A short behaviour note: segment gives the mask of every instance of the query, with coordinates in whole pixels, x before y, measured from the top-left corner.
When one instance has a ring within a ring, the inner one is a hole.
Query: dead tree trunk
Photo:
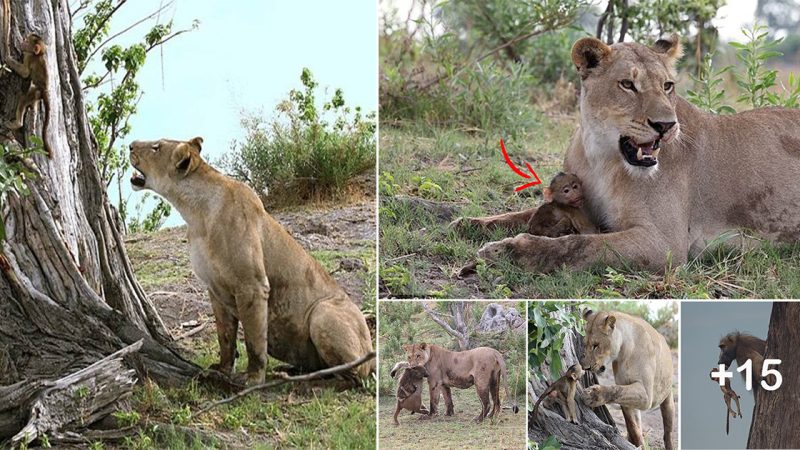
[[[772,309],[767,338],[765,359],[781,359],[781,365],[771,367],[776,368],[782,376],[783,381],[780,387],[773,391],[759,390],[748,440],[748,448],[800,448],[800,428],[792,425],[800,424],[800,407],[798,407],[798,393],[800,389],[800,361],[797,357],[797,350],[800,346],[800,303],[790,302],[775,302]]]
[[[97,148],[87,119],[72,39],[68,0],[10,0],[11,39],[8,44],[13,58],[20,59],[20,43],[28,33],[34,32],[44,37],[49,72],[50,124],[46,139],[53,150],[53,159],[37,155],[34,160],[42,177],[29,183],[30,196],[10,195],[6,204],[0,205],[0,213],[6,218],[7,238],[0,249],[0,381],[7,401],[0,402],[0,441],[20,431],[29,418],[8,412],[30,411],[32,398],[28,389],[35,380],[57,380],[140,340],[144,341],[140,350],[125,357],[125,361],[141,376],[149,376],[160,382],[179,383],[199,373],[199,368],[183,359],[171,345],[172,338],[136,280],[127,257],[120,232],[97,167]],[[25,82],[15,74],[4,74],[0,79],[0,121],[5,122],[12,116]],[[29,110],[22,132],[2,137],[4,145],[24,145],[34,133],[40,137],[44,107]]]
[[[430,318],[442,327],[446,332],[457,340],[460,352],[471,348],[469,327],[467,321],[472,304],[468,302],[458,301],[448,302],[449,314],[444,314],[434,310],[426,302],[422,302],[423,307]],[[445,320],[446,317],[451,318],[452,324]]]
[[[560,414],[540,406],[534,418],[531,410],[528,420],[528,438],[542,444],[552,435],[562,444],[562,449],[619,449],[632,450],[636,448],[620,434],[607,407],[591,408],[580,401],[580,394],[585,387],[597,384],[596,375],[587,371],[578,388],[577,401],[579,424],[572,424],[564,418],[565,410]],[[578,355],[583,353],[581,336],[575,331],[571,329],[570,334],[565,340],[562,355],[562,367],[568,367],[579,362]],[[539,374],[543,374],[549,379],[550,369],[547,365],[536,369],[542,371],[530,374],[528,387],[529,403],[532,407],[548,386],[540,380]],[[550,384],[556,380],[549,380]]]

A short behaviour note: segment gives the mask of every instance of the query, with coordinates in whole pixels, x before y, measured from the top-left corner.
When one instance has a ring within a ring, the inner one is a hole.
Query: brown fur
[[[541,394],[534,407],[531,416],[536,419],[539,405],[546,399],[552,400],[552,402],[558,402],[564,410],[566,419],[572,423],[578,424],[577,406],[575,399],[578,382],[585,372],[580,364],[575,364],[568,368],[564,375],[552,384]]]
[[[584,200],[581,181],[573,174],[558,173],[552,180],[550,186],[544,189],[544,196],[546,203],[539,207],[535,214],[531,217],[528,223],[528,234],[546,236],[554,238],[572,234],[597,233],[597,230],[580,208]]]
[[[409,410],[411,414],[418,413],[427,415],[429,412],[422,404],[422,394],[424,378],[428,377],[428,373],[424,366],[409,367],[407,362],[397,363],[391,372],[391,376],[394,378],[397,371],[404,370],[398,382],[396,397],[397,398],[396,409],[393,418],[394,425],[399,425],[398,416],[399,412],[403,409]]]
[[[740,367],[744,363],[749,359],[752,360],[752,385],[754,396],[761,388],[762,375],[762,370],[766,348],[766,342],[763,340],[752,335],[735,331],[721,338],[719,343],[720,353],[718,364],[724,364],[727,370],[735,359]],[[745,374],[744,370],[741,374],[744,380]]]
[[[648,410],[660,405],[664,429],[664,440],[666,449],[671,450],[673,446],[671,433],[673,425],[674,403],[672,392],[673,367],[671,354],[665,339],[648,323],[642,319],[618,312],[594,312],[590,310],[584,314],[586,325],[584,341],[585,352],[581,364],[587,370],[602,372],[612,363],[615,385],[595,385],[584,390],[581,398],[589,407],[596,407],[609,403],[616,403],[621,406],[628,433],[628,439],[636,446],[640,447],[645,443],[637,410]]]
[[[549,272],[564,266],[583,271],[597,264],[619,268],[632,266],[660,273],[669,264],[678,265],[714,247],[710,245],[724,232],[749,230],[774,242],[794,242],[800,239],[800,188],[795,179],[800,170],[800,152],[791,146],[800,139],[800,110],[768,107],[730,115],[713,115],[698,109],[665,87],[675,80],[673,66],[681,51],[676,39],[670,38],[650,47],[635,43],[620,43],[609,46],[589,37],[576,42],[572,58],[582,75],[580,109],[581,121],[565,157],[564,171],[575,173],[583,182],[586,214],[605,234],[573,235],[553,239],[525,234],[486,244],[478,255],[489,257],[505,254],[530,271]],[[619,139],[625,135],[642,144],[661,135],[649,122],[666,123],[677,119],[677,124],[663,135],[656,165],[642,168],[628,163],[621,151]],[[491,227],[515,226],[536,212],[532,209],[517,213],[461,220]],[[750,246],[758,242],[740,233],[726,244]],[[637,91],[622,89],[621,80],[632,80]]]
[[[220,348],[219,370],[231,372],[234,362],[238,324],[242,323],[248,357],[248,377],[250,384],[264,381],[267,353],[302,370],[316,370],[353,361],[373,350],[371,337],[363,314],[331,276],[266,212],[254,191],[244,184],[226,177],[207,164],[200,156],[202,137],[187,141],[166,140],[133,142],[130,147],[131,164],[143,175],[135,174],[131,181],[135,190],[150,189],[163,196],[179,211],[186,222],[192,266],[195,272],[207,285],[216,321]],[[354,384],[374,371],[374,360],[354,368],[348,376]]]
[[[725,378],[724,385],[719,386],[723,395],[723,399],[726,405],[726,434],[729,434],[730,417],[742,417],[740,406],[740,396],[732,389],[729,378]],[[714,372],[718,371],[718,368],[712,368],[710,374],[710,379],[719,385],[719,381],[713,377]],[[735,400],[737,411],[732,410],[731,399]]]
[[[419,344],[404,345],[410,367],[423,366],[427,369],[430,392],[430,403],[429,414],[433,417],[437,412],[437,407],[440,395],[444,396],[447,416],[454,415],[454,408],[450,391],[451,387],[466,389],[474,385],[482,405],[482,411],[474,418],[477,423],[481,423],[485,417],[492,417],[499,412],[501,405],[499,394],[500,382],[504,384],[506,396],[509,399],[507,372],[504,359],[497,350],[487,347],[481,347],[460,352],[450,351],[436,345],[423,343]],[[516,414],[518,408],[512,399],[512,408]],[[490,413],[491,399],[494,403]]]
[[[23,54],[22,62],[16,61],[9,55],[6,62],[21,78],[30,78],[30,85],[27,91],[20,97],[16,111],[15,119],[7,124],[8,129],[15,130],[22,127],[24,115],[28,107],[36,104],[39,100],[43,100],[44,110],[44,119],[42,135],[42,140],[48,157],[52,157],[52,152],[47,140],[47,133],[49,121],[48,73],[46,59],[46,46],[43,39],[38,35],[31,33],[26,38],[21,47]]]

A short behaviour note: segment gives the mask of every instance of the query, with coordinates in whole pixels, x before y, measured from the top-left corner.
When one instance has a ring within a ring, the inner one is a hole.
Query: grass
[[[399,126],[381,128],[380,204],[381,295],[385,297],[484,298],[584,298],[588,297],[659,298],[795,298],[800,296],[800,245],[769,245],[743,252],[720,250],[684,265],[666,268],[664,276],[636,270],[615,270],[607,268],[576,272],[564,269],[548,275],[526,272],[506,261],[489,266],[479,261],[476,275],[463,280],[456,276],[460,268],[476,259],[476,252],[484,243],[515,235],[523,230],[494,230],[489,232],[472,228],[458,234],[448,226],[450,218],[434,210],[420,208],[406,201],[405,197],[422,197],[456,213],[451,216],[484,216],[520,210],[541,204],[539,187],[515,193],[514,188],[524,182],[503,161],[499,146],[502,135],[453,129],[433,129],[427,124],[404,123]],[[528,127],[527,137],[506,140],[506,148],[517,166],[529,161],[545,184],[562,168],[563,155],[578,124],[577,114],[548,116],[540,114]]]
[[[415,449],[423,447],[442,449],[485,448],[500,449],[520,449],[525,447],[526,439],[526,417],[524,408],[517,414],[505,408],[493,419],[487,419],[477,426],[473,420],[480,410],[480,402],[473,388],[464,390],[453,388],[452,393],[456,415],[448,417],[441,414],[429,420],[418,420],[419,415],[403,410],[398,416],[400,426],[395,426],[392,420],[396,405],[394,397],[381,396],[379,402],[379,443],[381,448],[402,449]],[[428,392],[426,383],[423,393],[424,403],[427,407]],[[438,406],[444,410],[444,404],[441,400]]]

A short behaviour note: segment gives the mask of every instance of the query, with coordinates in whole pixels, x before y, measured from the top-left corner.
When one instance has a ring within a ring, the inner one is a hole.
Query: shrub
[[[352,179],[375,166],[376,126],[374,112],[364,114],[360,108],[346,106],[342,90],[337,88],[332,97],[319,109],[317,103],[317,83],[309,69],[304,68],[301,75],[303,90],[291,90],[288,97],[277,106],[277,117],[268,122],[254,114],[245,115],[241,122],[247,135],[242,143],[234,142],[230,152],[218,162],[229,175],[247,183],[262,195],[262,201],[270,205],[300,202],[313,198],[329,198],[339,196]]]

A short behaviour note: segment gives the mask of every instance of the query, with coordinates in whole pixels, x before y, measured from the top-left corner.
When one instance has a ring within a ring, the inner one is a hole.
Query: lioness
[[[403,346],[410,367],[424,366],[427,370],[430,395],[429,417],[436,414],[440,394],[444,397],[447,417],[455,414],[450,387],[466,389],[474,385],[482,405],[482,410],[474,419],[478,424],[486,417],[492,418],[501,408],[499,392],[500,383],[503,383],[507,399],[511,399],[513,412],[517,414],[518,408],[514,399],[509,396],[507,372],[505,362],[499,351],[488,347],[482,347],[460,352],[450,351],[436,345],[422,343]],[[494,403],[490,414],[491,399]]]
[[[663,271],[670,257],[673,264],[681,264],[703,252],[713,240],[726,231],[747,229],[774,242],[792,242],[800,239],[800,186],[796,182],[800,167],[800,109],[764,108],[731,115],[714,115],[697,109],[675,93],[673,66],[682,53],[678,37],[674,35],[649,47],[635,43],[619,43],[609,46],[594,38],[583,38],[574,44],[571,57],[581,77],[580,123],[565,157],[564,171],[575,173],[583,182],[585,198],[584,209],[605,234],[564,236],[556,239],[523,234],[486,244],[478,253],[489,260],[505,253],[519,264],[533,271],[548,272],[565,265],[581,271],[597,264],[619,267],[631,265],[654,271]],[[535,209],[466,221],[490,227],[516,225],[525,226]],[[755,242],[740,234],[732,242],[745,245]]]
[[[163,196],[178,210],[187,224],[191,263],[197,276],[206,283],[216,321],[220,351],[219,370],[230,374],[234,364],[238,323],[242,322],[248,359],[248,383],[264,382],[267,353],[302,370],[315,370],[354,361],[372,350],[371,336],[362,313],[328,273],[266,212],[254,191],[244,184],[226,177],[203,161],[200,155],[202,138],[197,137],[186,142],[166,139],[155,141],[136,141],[130,144],[130,161],[136,171],[130,181],[134,190],[149,189]],[[349,376],[355,383],[357,376],[366,377],[374,368],[374,360],[355,368]]]
[[[612,365],[616,386],[593,385],[582,392],[582,400],[590,407],[596,407],[609,403],[617,403],[621,406],[628,433],[628,438],[636,447],[643,447],[644,441],[641,425],[640,410],[648,410],[660,405],[663,423],[665,448],[669,450],[673,448],[671,436],[673,425],[674,403],[672,392],[673,367],[671,354],[665,339],[648,323],[642,319],[618,312],[595,312],[588,310],[584,315],[586,326],[584,341],[584,353],[581,364],[588,371],[603,372],[608,364]]]

